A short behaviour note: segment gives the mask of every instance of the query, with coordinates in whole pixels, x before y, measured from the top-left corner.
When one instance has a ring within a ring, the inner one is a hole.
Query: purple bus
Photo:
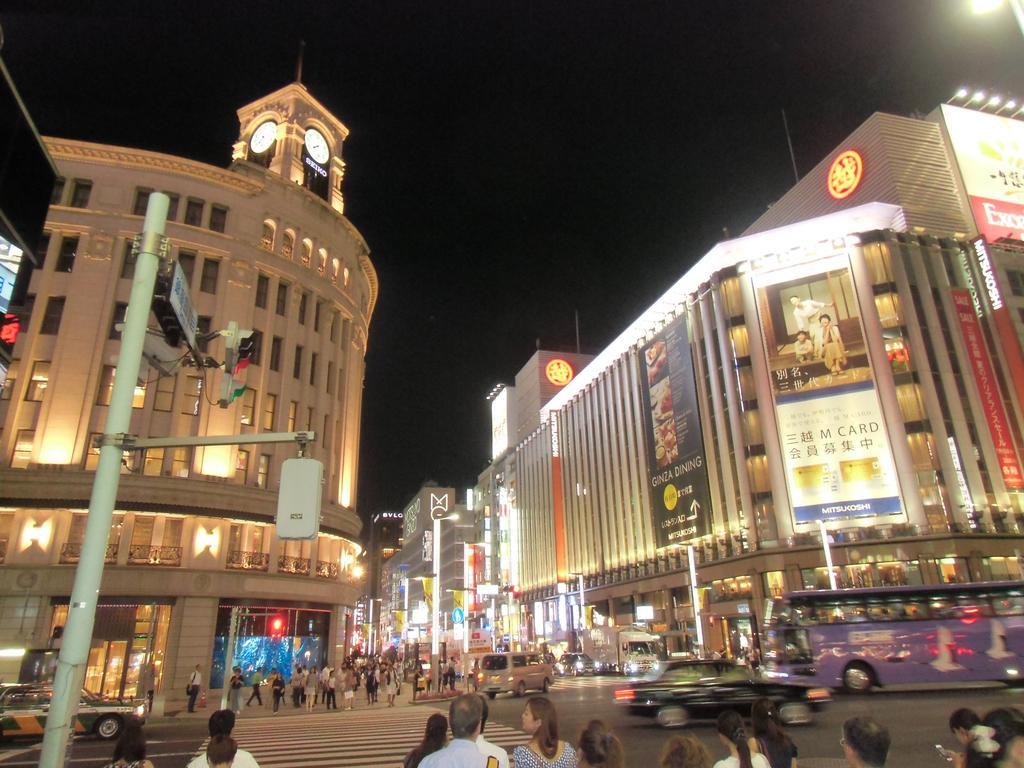
[[[765,620],[764,669],[765,675],[860,692],[888,684],[987,681],[1024,682],[1024,582],[992,582],[984,583],[793,592],[773,601]]]

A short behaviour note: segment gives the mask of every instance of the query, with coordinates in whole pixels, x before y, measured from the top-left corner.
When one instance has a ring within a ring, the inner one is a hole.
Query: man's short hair
[[[462,739],[471,737],[480,725],[483,709],[480,697],[475,694],[462,694],[451,703],[449,711],[449,717],[453,738]]]
[[[213,737],[219,735],[230,736],[236,721],[235,713],[229,709],[216,710],[210,717],[208,723],[209,736]]]
[[[889,732],[886,728],[870,717],[855,717],[845,721],[843,725],[843,732],[846,745],[857,754],[863,763],[874,768],[882,768],[885,764],[891,741]]]

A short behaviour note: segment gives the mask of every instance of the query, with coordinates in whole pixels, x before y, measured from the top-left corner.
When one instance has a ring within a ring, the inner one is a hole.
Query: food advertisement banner
[[[686,316],[668,324],[640,353],[640,376],[646,396],[645,421],[649,480],[658,547],[679,544],[711,532],[710,517],[711,512],[709,487],[697,399],[696,385]]]
[[[996,379],[991,359],[985,343],[972,298],[968,291],[958,289],[951,292],[959,323],[974,377],[986,416],[989,431],[998,459],[1003,480],[1008,488],[1024,488],[1024,476],[1011,437],[1008,419]]]
[[[903,514],[897,476],[870,363],[848,258],[841,256],[752,276],[770,376],[780,442],[795,523]]]

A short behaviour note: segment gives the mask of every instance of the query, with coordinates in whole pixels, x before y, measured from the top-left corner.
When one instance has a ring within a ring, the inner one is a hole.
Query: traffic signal
[[[283,637],[285,625],[284,617],[279,616],[272,616],[269,620],[268,625],[270,637],[277,639]]]
[[[230,321],[227,329],[219,333],[226,338],[225,349],[224,374],[222,381],[219,402],[220,408],[226,408],[245,392],[246,385],[235,382],[234,376],[243,371],[249,364],[250,360],[256,349],[256,341],[253,329],[239,329],[236,321]]]

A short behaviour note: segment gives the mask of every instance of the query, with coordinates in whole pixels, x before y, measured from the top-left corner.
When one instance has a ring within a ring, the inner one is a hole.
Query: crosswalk
[[[613,675],[611,676],[568,676],[556,678],[552,686],[552,690],[610,688],[626,686],[631,678]]]
[[[239,720],[232,734],[241,748],[251,752],[261,768],[308,768],[312,766],[319,768],[400,768],[406,754],[422,740],[427,719],[434,713],[447,714],[447,710],[422,705],[313,714],[285,715]],[[510,751],[516,746],[527,743],[528,737],[524,732],[493,722],[487,722],[485,735],[488,740]]]

